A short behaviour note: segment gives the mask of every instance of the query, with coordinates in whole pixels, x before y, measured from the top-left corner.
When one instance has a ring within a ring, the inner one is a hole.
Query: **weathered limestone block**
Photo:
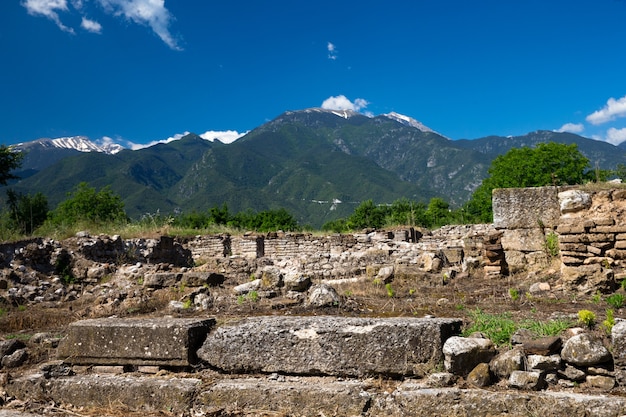
[[[508,386],[514,388],[528,390],[537,390],[541,389],[546,385],[545,380],[541,372],[535,371],[514,371],[510,376],[508,380]]]
[[[447,371],[457,375],[466,376],[478,363],[489,363],[496,353],[495,347],[492,341],[488,339],[478,338],[469,338],[454,336],[446,340],[442,350],[444,357],[444,366]]]
[[[121,319],[108,318],[85,320],[73,323],[69,326],[67,336],[61,341],[57,353],[58,357],[68,363],[77,364],[143,365],[188,366],[197,362],[196,350],[200,347],[210,329],[215,323],[214,319],[155,318],[151,319]]]
[[[479,363],[466,377],[467,382],[474,386],[479,388],[488,386],[491,384],[492,380],[490,369],[488,363]]]
[[[536,188],[517,188],[497,189],[493,190],[492,196],[494,220],[494,227],[501,229],[531,229],[538,228],[539,222],[547,227],[557,227],[560,215],[559,203],[557,195],[559,188],[555,187],[538,187]]]
[[[499,379],[508,379],[513,371],[522,370],[524,369],[525,356],[522,350],[518,348],[514,348],[503,352],[499,354],[490,361],[489,366],[492,373]]]
[[[445,258],[449,264],[458,265],[462,263],[464,256],[463,252],[463,248],[459,247],[450,247],[442,249],[443,254]]]
[[[238,412],[255,414],[262,409],[264,415],[272,415],[315,416],[319,415],[334,416],[363,416],[370,402],[370,394],[366,392],[362,382],[356,381],[328,381],[322,380],[308,381],[292,378],[281,381],[251,378],[245,379],[230,379],[218,381],[206,390],[198,394],[198,403],[227,410],[231,407],[238,406]]]
[[[615,370],[616,381],[621,386],[626,385],[626,321],[617,321],[613,327],[611,332],[612,344],[612,348]]]
[[[613,417],[623,415],[626,409],[626,399],[619,397],[609,397],[605,395],[586,395],[569,392],[520,392],[512,396],[510,392],[491,391],[482,389],[467,389],[449,388],[427,389],[412,380],[403,383],[392,394],[392,400],[373,401],[369,416],[409,416],[420,417],[443,416],[447,417],[456,416],[473,417],[496,416],[523,417],[531,415],[543,416],[596,417]]]
[[[566,190],[568,191],[559,192],[558,197],[560,212],[564,214],[567,213],[573,213],[588,209],[592,203],[592,199],[591,194],[581,190]]]
[[[14,379],[7,384],[6,391],[10,395],[23,400],[54,401],[55,403],[70,404],[76,407],[93,407],[111,410],[119,409],[125,411],[159,411],[179,414],[188,410],[193,401],[201,380],[193,378],[125,377],[123,376],[98,374],[45,379],[40,373]]]
[[[504,250],[508,251],[512,250],[526,252],[543,251],[545,247],[545,236],[541,228],[536,227],[534,228],[506,230],[505,231],[501,238],[501,243]]]
[[[611,354],[602,343],[602,342],[586,332],[572,337],[565,342],[561,353],[562,359],[571,364],[578,366],[594,366],[611,360]]]
[[[383,318],[379,319],[326,316],[310,317],[250,317],[218,328],[207,337],[197,356],[212,366],[228,372],[278,372],[303,375],[363,376],[368,375],[422,375],[433,368],[442,358],[441,350],[445,339],[460,332],[461,320],[453,319]]]
[[[176,286],[183,276],[182,273],[166,272],[159,272],[155,273],[146,274],[144,277],[143,286],[151,288],[160,288],[167,287]]]
[[[527,360],[527,366],[529,371],[556,371],[560,369],[561,363],[561,356],[557,354],[548,356],[542,355],[528,355]]]

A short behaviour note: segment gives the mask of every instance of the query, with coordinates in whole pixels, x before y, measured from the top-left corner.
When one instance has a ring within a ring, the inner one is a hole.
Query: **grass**
[[[511,336],[519,329],[528,329],[535,335],[539,337],[550,336],[555,336],[574,325],[572,321],[564,319],[550,320],[544,321],[528,319],[518,322],[513,319],[510,313],[486,313],[479,309],[475,309],[469,313],[472,322],[463,332],[464,337],[476,332],[480,332],[493,341],[496,346],[510,345]]]

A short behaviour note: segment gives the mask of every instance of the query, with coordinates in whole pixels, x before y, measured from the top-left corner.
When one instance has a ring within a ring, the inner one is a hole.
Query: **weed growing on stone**
[[[553,232],[549,232],[545,237],[544,247],[546,252],[549,257],[553,258],[559,256],[559,248],[558,235]]]
[[[596,319],[596,315],[592,311],[584,309],[583,309],[579,311],[578,312],[578,321],[582,324],[589,328],[593,327],[595,323]]]
[[[605,300],[608,305],[616,309],[620,309],[624,304],[625,298],[623,294],[619,293],[614,293],[606,298]]]

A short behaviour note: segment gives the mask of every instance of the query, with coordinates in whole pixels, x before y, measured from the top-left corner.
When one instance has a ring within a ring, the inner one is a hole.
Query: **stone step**
[[[460,333],[462,319],[392,318],[357,318],[330,316],[290,317],[264,316],[248,318],[221,326],[210,334],[198,352],[198,357],[213,367],[229,373],[235,372],[246,373],[271,373],[276,372],[297,375],[367,376],[378,375],[394,377],[415,375],[421,376],[431,371],[443,360],[442,346],[449,337]]]
[[[494,416],[524,417],[532,415],[582,417],[613,417],[626,415],[626,398],[618,396],[596,395],[562,392],[494,391],[479,389],[431,388],[416,380],[393,383],[372,379],[364,381],[346,379],[340,380],[330,377],[308,377],[278,376],[274,378],[231,378],[203,381],[201,376],[194,378],[140,377],[88,375],[46,379],[41,374],[12,379],[5,389],[9,395],[31,402],[66,404],[86,409],[79,415],[101,415],[88,413],[92,410],[103,410],[114,415],[140,411],[144,417],[170,415],[286,415],[381,416],[412,416],[421,417],[440,416],[444,417],[461,416],[471,417]],[[0,417],[37,417],[40,415],[0,410]],[[60,409],[55,409],[54,415],[65,416]],[[77,416],[75,412],[68,412],[67,416]]]
[[[20,399],[45,403],[51,401],[62,404],[70,404],[75,407],[80,407],[109,410],[124,410],[154,412],[180,413],[188,410],[193,405],[194,399],[202,381],[195,378],[178,378],[136,377],[128,376],[91,374],[47,379],[41,374],[34,374],[9,381],[5,388],[9,395]]]
[[[112,318],[83,320],[71,324],[68,329],[68,335],[61,341],[56,355],[68,364],[85,365],[129,365],[185,367],[197,363],[196,352],[215,323],[215,319],[177,318],[162,317],[158,318],[124,319]]]

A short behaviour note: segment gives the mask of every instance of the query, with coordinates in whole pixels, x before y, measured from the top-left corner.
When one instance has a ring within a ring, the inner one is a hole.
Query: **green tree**
[[[441,198],[435,197],[430,200],[427,208],[425,213],[426,225],[428,227],[439,227],[445,224],[448,224],[451,216],[451,211],[448,203]]]
[[[23,156],[22,152],[16,152],[10,147],[4,145],[0,145],[0,185],[6,185],[8,180],[13,179],[19,178],[11,173],[11,172],[20,167],[22,162]]]
[[[524,147],[511,149],[505,154],[494,159],[488,171],[489,175],[476,190],[465,207],[465,212],[476,220],[484,222],[492,222],[492,211],[491,198],[492,190],[496,188],[532,187],[552,185],[580,184],[589,178],[588,168],[589,160],[580,153],[576,144],[567,145],[551,142],[538,144],[535,148]]]
[[[386,221],[387,224],[397,225],[418,226],[426,226],[426,221],[425,214],[426,208],[425,204],[408,200],[407,198],[401,198],[401,199],[394,201],[391,205]]]
[[[368,200],[361,203],[347,220],[347,225],[349,230],[361,229],[370,227],[373,228],[382,228],[385,223],[385,219],[387,211],[385,208],[375,205],[372,200]]]
[[[42,193],[38,193],[33,196],[19,194],[12,190],[7,190],[8,203],[10,214],[11,226],[23,234],[32,234],[36,228],[42,225],[47,218],[49,209],[47,199]]]
[[[75,224],[80,221],[101,222],[124,222],[128,220],[124,210],[124,205],[119,195],[114,194],[108,186],[105,187],[98,191],[94,188],[88,186],[87,182],[82,182],[77,187],[74,192],[69,194],[69,198],[65,201],[61,202],[54,212],[53,217],[55,223]]]
[[[231,216],[230,216],[227,204],[223,203],[222,207],[215,206],[210,209],[209,214],[210,212],[209,221],[218,225],[224,225],[228,224]]]

